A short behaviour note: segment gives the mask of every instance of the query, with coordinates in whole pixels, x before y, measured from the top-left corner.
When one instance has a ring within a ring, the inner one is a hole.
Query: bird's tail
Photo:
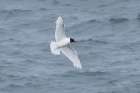
[[[55,55],[59,55],[60,54],[60,50],[57,46],[57,43],[53,41],[51,41],[50,46],[51,52]]]

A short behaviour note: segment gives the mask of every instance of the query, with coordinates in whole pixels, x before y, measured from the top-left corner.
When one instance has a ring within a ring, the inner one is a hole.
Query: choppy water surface
[[[140,93],[140,0],[0,0],[0,93]],[[54,40],[55,22],[58,16],[62,16],[65,22],[66,26],[66,35],[75,39],[78,42],[75,44],[71,44],[79,54],[83,68],[82,70],[73,67],[72,62],[62,54],[59,56],[55,56],[51,54],[49,46],[51,40]]]

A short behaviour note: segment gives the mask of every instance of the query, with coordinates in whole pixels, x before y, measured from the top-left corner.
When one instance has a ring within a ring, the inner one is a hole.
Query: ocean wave
[[[64,7],[68,7],[73,5],[71,4],[67,2],[68,3],[64,2],[63,3],[57,0],[55,0],[51,3],[54,5],[60,5]]]
[[[137,17],[138,20],[140,20],[140,13]]]
[[[17,84],[10,84],[6,87],[16,88],[23,87],[21,85]]]
[[[8,89],[15,88],[20,88],[24,86],[17,84],[8,84],[8,85],[1,87],[0,90],[4,90],[3,91]]]
[[[56,0],[54,0],[53,3],[54,4],[58,4],[60,3]]]
[[[77,24],[75,24],[70,28],[73,28],[82,27],[86,25],[84,24],[89,25],[87,24],[91,24],[97,21],[93,19],[85,21],[84,21]]]
[[[132,48],[128,45],[124,45],[120,47],[122,50],[125,50],[129,52],[135,52],[133,48]]]
[[[97,21],[94,19],[92,19],[85,22],[86,23],[92,23]]]
[[[1,9],[0,14],[5,15],[3,14],[11,15],[16,14],[14,15],[19,14],[26,13],[24,14],[29,13],[33,10],[25,10],[17,9],[13,9],[11,10],[2,10]]]
[[[45,8],[41,8],[38,10],[42,10],[43,11],[48,9]]]
[[[21,22],[20,19],[22,19],[28,17],[32,12],[31,12],[32,10],[21,10],[22,9],[2,10],[0,11],[1,18],[4,18],[2,19],[3,22],[8,22],[7,24],[10,23],[10,24],[12,23],[13,26],[15,23],[17,23],[17,20],[19,22],[19,21]],[[4,19],[6,19],[5,21]],[[8,20],[7,19],[8,19]],[[10,22],[11,22],[11,23]],[[13,23],[14,23],[14,24]]]
[[[126,18],[110,18],[109,21],[113,23],[120,23],[125,22],[130,20]]]
[[[98,71],[94,72],[87,70],[83,72],[73,71],[66,72],[62,74],[62,77],[69,77],[74,75],[75,76],[76,75],[81,76],[79,75],[90,76],[102,75],[106,75],[108,73],[106,72]]]
[[[77,41],[80,42],[88,42],[86,41],[93,42],[103,44],[107,44],[108,42],[102,40],[104,39],[99,38],[99,40],[95,40],[91,38],[88,39],[82,39]]]

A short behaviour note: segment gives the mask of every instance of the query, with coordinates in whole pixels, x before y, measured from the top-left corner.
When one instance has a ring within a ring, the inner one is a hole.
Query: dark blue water
[[[0,0],[0,93],[140,93],[140,0]],[[66,27],[66,36],[74,38],[78,42],[74,44],[71,44],[76,51],[78,52],[83,68],[82,70],[73,67],[72,62],[62,54],[59,56],[52,55],[50,51],[50,42],[56,39],[54,38],[55,28],[55,22],[58,16],[61,16],[64,20]]]

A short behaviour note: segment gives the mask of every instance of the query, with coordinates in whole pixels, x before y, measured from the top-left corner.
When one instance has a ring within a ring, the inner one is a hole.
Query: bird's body
[[[52,53],[56,55],[60,55],[60,51],[70,59],[73,63],[74,67],[81,68],[82,70],[82,67],[78,56],[76,51],[68,44],[76,41],[72,38],[67,38],[65,35],[65,31],[64,26],[65,26],[63,21],[61,17],[58,17],[58,18],[56,22],[56,27],[55,36],[56,42],[52,41],[51,40],[50,48]]]
[[[69,44],[70,42],[70,38],[66,38],[62,40],[58,42],[57,41],[57,46],[60,48]]]

